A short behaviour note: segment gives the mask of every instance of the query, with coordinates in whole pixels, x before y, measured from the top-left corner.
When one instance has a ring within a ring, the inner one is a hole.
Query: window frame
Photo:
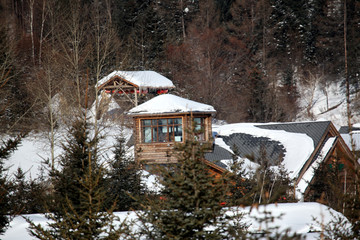
[[[174,143],[178,142],[179,143],[184,141],[184,117],[180,116],[169,117],[149,118],[143,118],[139,119],[140,129],[140,144],[166,143]],[[176,142],[175,138],[179,136],[174,135],[178,132],[181,132],[181,140]],[[179,123],[175,123],[175,119],[182,121]],[[146,135],[150,135],[150,139],[146,140]],[[174,131],[175,129],[180,127],[180,131]],[[146,128],[149,129],[146,134]],[[169,121],[173,120],[172,123]]]

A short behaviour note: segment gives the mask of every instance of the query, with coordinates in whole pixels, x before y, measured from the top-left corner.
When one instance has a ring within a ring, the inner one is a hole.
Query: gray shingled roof
[[[213,151],[208,153],[205,153],[204,155],[205,159],[217,165],[222,168],[226,169],[226,165],[220,162],[221,160],[228,159],[232,159],[232,154],[227,150],[217,145],[214,145]]]
[[[253,158],[256,163],[259,159],[263,159],[262,154],[266,154],[266,159],[268,159],[271,165],[273,165],[280,160],[280,162],[283,158],[285,150],[283,144],[282,146],[280,142],[271,140],[271,139],[264,137],[256,137],[249,134],[239,133],[235,133],[228,136],[219,136],[217,137],[222,138],[225,143],[232,148],[233,151],[236,150],[241,158],[242,157]],[[224,149],[216,145],[213,152],[205,154],[205,158],[210,161],[215,162],[224,159],[231,159],[231,153]]]
[[[233,149],[235,145],[237,151],[241,157],[253,156],[254,159],[261,159],[261,151],[265,154],[271,165],[276,163],[277,161],[282,160],[286,150],[280,142],[264,137],[256,137],[249,134],[239,133],[234,133],[228,136],[217,136],[218,138],[222,138],[225,143]],[[317,122],[303,122],[287,123],[265,124],[254,125],[259,128],[273,130],[283,130],[287,132],[300,133],[308,135],[313,140],[315,148],[319,144],[321,139],[327,130],[331,122],[329,121],[321,121]],[[220,160],[227,159],[231,159],[231,153],[225,149],[215,145],[213,152],[204,154],[206,159],[217,164]]]
[[[331,122],[329,121],[317,121],[315,122],[296,122],[292,123],[276,124],[272,124],[254,125],[257,127],[265,129],[276,130],[283,130],[288,132],[299,133],[303,133],[307,135],[313,139],[314,143],[314,147],[316,147],[319,143],[325,132],[328,128]]]

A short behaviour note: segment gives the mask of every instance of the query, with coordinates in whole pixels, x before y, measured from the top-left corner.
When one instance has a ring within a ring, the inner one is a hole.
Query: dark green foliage
[[[43,213],[47,211],[46,206],[50,206],[50,186],[48,186],[49,182],[47,181],[41,176],[35,179],[26,180],[24,172],[19,167],[17,171],[14,175],[14,179],[11,183],[11,196],[9,200],[12,207],[12,213],[15,215],[24,214],[39,213]]]
[[[134,198],[139,196],[143,191],[143,187],[140,180],[140,170],[138,166],[133,159],[126,156],[126,150],[125,139],[122,137],[118,137],[117,140],[114,151],[113,150],[114,156],[110,163],[110,168],[106,185],[107,193],[107,201],[111,204],[116,203],[115,210],[120,211],[127,211],[134,208],[137,208]]]
[[[348,57],[348,73],[350,82],[355,89],[359,89],[360,81],[360,70],[359,66],[360,58],[360,27],[359,23],[360,19],[360,2],[355,0],[347,0],[347,26],[348,30],[347,35]]]
[[[54,197],[56,202],[54,211],[63,211],[63,207],[62,205],[69,201],[76,211],[81,211],[82,207],[80,203],[80,194],[81,184],[80,180],[87,174],[88,168],[91,167],[94,171],[98,171],[97,152],[96,145],[98,141],[97,137],[93,138],[90,137],[90,128],[86,120],[78,119],[69,130],[69,135],[66,141],[63,145],[64,154],[61,157],[60,162],[61,169],[57,170],[55,169],[50,172],[54,187]]]
[[[3,141],[0,147],[0,235],[3,234],[8,226],[10,220],[9,216],[12,212],[12,211],[9,199],[10,198],[9,194],[10,190],[10,184],[5,173],[6,170],[4,166],[4,161],[9,158],[10,154],[15,150],[20,143],[21,139],[25,135],[20,135],[12,139],[8,139],[7,141]]]
[[[360,185],[358,181],[360,173],[356,166],[354,169],[349,168],[336,159],[330,163],[324,163],[314,170],[314,181],[309,184],[309,190],[307,200],[312,201],[318,201],[324,203],[330,207],[344,214],[348,221],[334,216],[336,219],[326,226],[325,231],[325,236],[329,237],[329,239],[357,239],[360,235],[360,200],[359,195]]]
[[[228,21],[232,19],[232,17],[230,13],[230,8],[234,0],[215,0],[217,7],[220,11],[220,21]]]
[[[250,74],[249,81],[251,92],[249,97],[250,101],[248,108],[248,120],[251,122],[266,122],[270,120],[272,116],[271,117],[272,112],[270,102],[270,94],[269,87],[263,75],[258,69],[254,69]]]
[[[114,225],[116,218],[113,214],[113,207],[105,209],[105,203],[106,193],[103,187],[105,173],[105,169],[98,161],[98,136],[91,137],[90,132],[91,129],[88,124],[86,118],[79,118],[74,123],[69,132],[66,143],[63,145],[64,153],[60,163],[62,168],[59,170],[52,170],[51,175],[53,182],[55,192],[53,202],[55,206],[52,213],[47,214],[46,217],[51,221],[46,229],[40,225],[36,225],[27,219],[30,224],[30,230],[32,235],[40,239],[119,239],[121,236],[125,238],[126,228],[122,222],[119,227]]]
[[[360,236],[360,183],[359,181],[360,177],[360,173],[359,166],[357,166],[353,169],[354,173],[354,177],[351,180],[351,181],[347,183],[349,186],[346,192],[344,199],[344,214],[347,218],[349,221],[351,225],[352,235],[354,240]]]
[[[164,188],[161,196],[155,199],[148,199],[144,204],[144,211],[140,218],[142,225],[142,234],[149,239],[227,239],[224,235],[228,226],[224,226],[226,217],[224,213],[225,209],[221,205],[226,199],[229,183],[225,177],[216,178],[211,173],[208,166],[203,162],[203,147],[199,142],[188,140],[183,144],[177,146],[178,156],[178,164],[158,169],[161,177],[160,182]],[[238,229],[238,233],[245,230],[245,226],[243,225]],[[213,228],[208,227],[213,226]]]
[[[330,164],[326,163],[321,164],[317,169],[314,169],[314,180],[309,185],[309,195],[310,197],[306,200],[313,201],[319,201],[325,203],[332,208],[338,211],[342,212],[343,208],[344,193],[343,186],[339,183],[343,182],[341,176],[344,169],[344,165],[337,161]]]
[[[244,161],[239,158],[239,154],[235,146],[231,149],[234,151],[232,162],[230,166],[229,180],[231,181],[230,190],[231,196],[229,200],[231,205],[237,206],[242,205],[247,205],[252,203],[251,196],[252,198],[253,188],[254,188],[253,183],[246,172],[244,165]]]

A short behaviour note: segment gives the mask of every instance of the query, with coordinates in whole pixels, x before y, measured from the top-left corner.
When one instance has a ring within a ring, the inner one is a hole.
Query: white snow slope
[[[249,230],[255,233],[261,232],[271,228],[278,227],[279,232],[289,229],[290,233],[304,234],[307,240],[318,239],[321,229],[321,224],[328,225],[331,221],[335,221],[336,217],[342,217],[341,214],[325,206],[318,203],[286,203],[282,204],[271,204],[252,209],[248,207],[244,208],[231,208],[226,212],[231,216],[234,212],[239,211],[245,214],[244,218],[242,222],[250,225]],[[11,223],[10,227],[2,238],[4,240],[26,240],[35,239],[27,233],[28,224],[22,216],[17,216]],[[140,223],[135,212],[116,212],[115,215],[118,216],[121,222],[125,220],[129,222],[133,220],[135,221],[130,225],[132,232],[136,232],[139,228]],[[29,218],[35,223],[46,227],[47,219],[41,214],[23,215]],[[264,218],[264,211],[272,212],[270,214],[274,217],[274,221],[269,222],[267,227],[263,222],[261,225],[257,219]]]

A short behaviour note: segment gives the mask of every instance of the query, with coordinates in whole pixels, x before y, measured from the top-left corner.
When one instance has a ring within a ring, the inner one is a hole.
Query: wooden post
[[[138,89],[134,88],[135,102],[135,106],[138,106],[138,99],[137,94],[137,90]]]

